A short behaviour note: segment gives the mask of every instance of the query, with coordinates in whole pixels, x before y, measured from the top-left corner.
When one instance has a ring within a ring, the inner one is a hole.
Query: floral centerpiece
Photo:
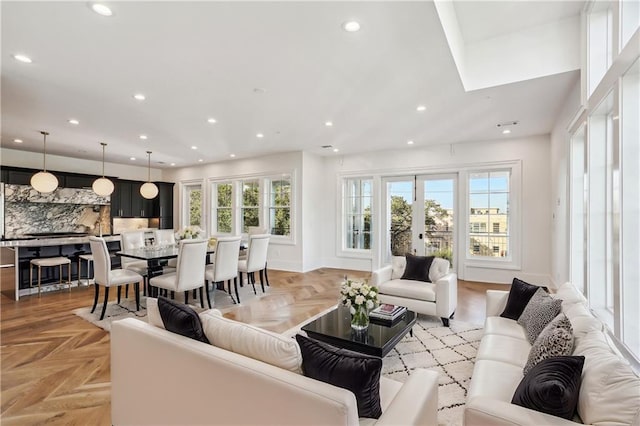
[[[367,328],[369,323],[369,311],[373,309],[378,303],[378,290],[376,286],[371,286],[366,283],[346,279],[341,285],[340,291],[342,304],[349,308],[351,315],[351,325],[353,329],[360,330]]]
[[[176,240],[189,239],[196,239],[201,238],[204,233],[202,229],[198,226],[188,226],[178,230],[175,235]]]

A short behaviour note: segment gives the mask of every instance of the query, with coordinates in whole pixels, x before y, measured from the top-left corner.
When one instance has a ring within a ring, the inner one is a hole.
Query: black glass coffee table
[[[370,322],[367,329],[360,331],[352,330],[350,321],[351,316],[347,307],[339,306],[338,308],[309,323],[302,327],[309,337],[328,343],[334,346],[365,354],[381,357],[386,356],[405,335],[411,332],[412,328],[416,321],[416,316],[415,312],[407,310],[402,317],[393,322],[393,326]]]

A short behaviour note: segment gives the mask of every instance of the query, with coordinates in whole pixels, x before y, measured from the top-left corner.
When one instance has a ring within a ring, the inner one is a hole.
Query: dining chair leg
[[[194,300],[197,298],[197,289],[193,289],[192,296]]]
[[[121,286],[118,286],[117,289],[117,303],[120,304],[121,300]]]
[[[105,287],[105,293],[103,306],[101,315],[100,320],[103,320],[104,318],[107,306],[108,299],[109,293],[109,287]]]
[[[134,287],[136,303],[136,311],[139,311],[140,309],[140,301],[139,282],[135,282],[137,283],[134,283]]]
[[[125,289],[125,298],[127,298],[128,300],[129,284],[126,284]]]
[[[184,303],[187,304],[188,304],[188,302],[189,292],[187,291],[184,292],[185,299]]]
[[[265,292],[264,283],[264,276],[263,271],[265,270],[260,270],[259,273],[260,278],[260,282],[263,293]]]
[[[257,294],[255,286],[255,277],[254,273],[248,273],[248,281],[253,287],[254,295],[258,295]]]
[[[264,274],[267,286],[271,286],[270,285],[267,272],[267,263],[265,263]]]
[[[234,287],[236,296],[238,303],[239,305],[240,303],[240,301],[238,289],[238,284],[237,277],[234,277]]]
[[[199,295],[201,303],[201,307],[204,309],[205,308],[204,301],[204,286],[203,286],[199,288]]]
[[[212,307],[210,297],[208,286],[207,285],[206,291],[206,295],[209,308],[210,310]]]
[[[99,285],[98,285],[94,283],[95,291],[94,301],[91,313],[95,313],[94,312],[96,308],[99,296]]]
[[[146,277],[143,277],[143,296],[147,296],[147,281]]]

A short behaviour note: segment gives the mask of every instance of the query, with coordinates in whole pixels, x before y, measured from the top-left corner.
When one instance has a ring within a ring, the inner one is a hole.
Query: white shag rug
[[[110,332],[112,322],[129,317],[138,318],[147,322],[146,297],[140,295],[140,310],[136,311],[135,299],[130,291],[128,300],[124,298],[124,290],[123,292],[120,304],[116,303],[114,299],[117,290],[114,289],[110,291],[110,299],[106,311],[105,316],[103,320],[99,320],[102,310],[102,306],[104,295],[104,288],[101,288],[98,303],[94,312],[91,314],[91,308],[93,301],[93,289],[90,289],[91,293],[90,299],[88,298],[88,306],[76,309],[72,312],[83,319],[105,330]],[[259,285],[256,285],[257,295],[254,295],[252,286],[246,284],[242,287],[238,287],[241,303],[244,304],[250,303],[263,296],[269,294],[269,287],[265,287],[265,293],[263,293]],[[234,304],[228,293],[220,290],[210,291],[212,308],[218,309],[227,307]],[[201,307],[199,298],[194,301],[190,293],[189,300],[189,305],[198,312],[204,311]],[[176,300],[184,301],[183,294],[176,295]],[[209,309],[205,294],[205,309]]]
[[[421,368],[438,371],[439,375],[438,400],[438,425],[463,425],[463,414],[467,392],[473,370],[475,358],[482,334],[482,326],[463,323],[455,320],[450,320],[450,327],[444,327],[438,318],[420,315],[413,329],[413,337],[406,335],[383,360],[383,375],[403,383],[414,369]]]

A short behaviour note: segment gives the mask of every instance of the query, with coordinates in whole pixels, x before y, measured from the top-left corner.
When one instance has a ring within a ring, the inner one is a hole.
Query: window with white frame
[[[470,172],[468,180],[469,196],[468,200],[469,212],[468,219],[469,229],[468,254],[470,258],[505,258],[510,256],[510,186],[511,170],[488,170],[484,171]]]
[[[354,250],[371,250],[371,233],[372,229],[371,222],[372,198],[372,179],[368,178],[350,178],[344,180],[343,189],[343,234],[344,248]]]
[[[198,226],[202,227],[202,185],[198,183],[196,184],[185,184],[183,194],[183,204],[184,208],[183,212],[182,221],[182,226]]]
[[[243,180],[241,183],[241,203],[240,207],[241,231],[243,233],[248,233],[248,227],[260,227],[260,207],[261,203],[260,190],[260,184],[259,179],[252,179],[250,180]]]
[[[217,182],[212,184],[213,203],[212,220],[212,231],[213,231],[219,234],[231,234],[233,231],[233,202],[233,184],[230,182]]]
[[[267,179],[269,191],[269,204],[268,211],[270,232],[272,235],[287,236],[291,235],[291,175],[282,175],[282,177]]]

